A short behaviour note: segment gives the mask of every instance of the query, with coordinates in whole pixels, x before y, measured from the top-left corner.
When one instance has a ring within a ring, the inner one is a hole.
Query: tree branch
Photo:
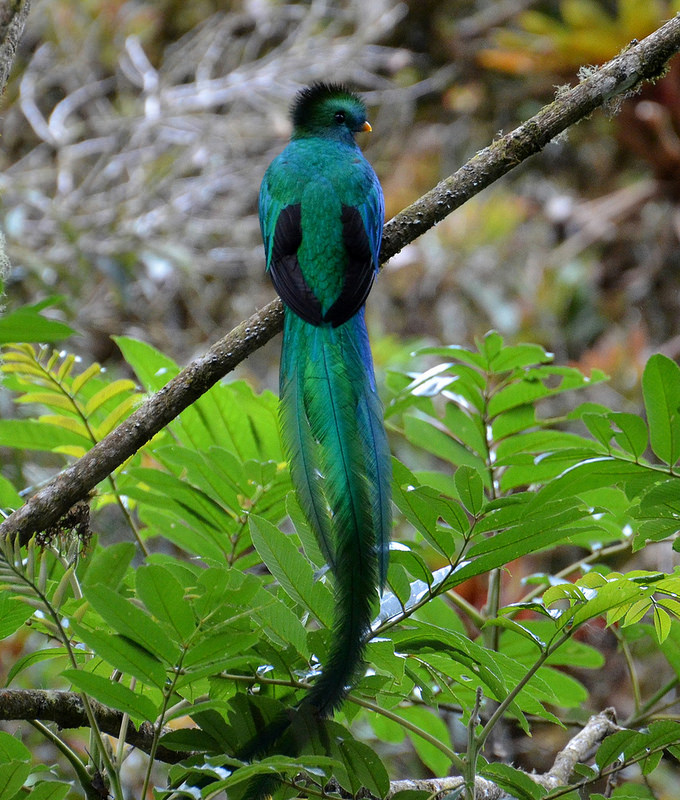
[[[591,717],[583,728],[567,744],[557,755],[553,765],[547,773],[528,775],[531,779],[548,790],[554,789],[568,785],[577,764],[586,762],[606,737],[620,729],[616,723],[614,709],[605,709],[604,711]],[[411,780],[393,781],[390,785],[390,795],[406,790],[419,790],[441,795],[450,793],[464,784],[463,777],[448,777],[441,779]],[[489,780],[477,776],[475,782],[475,792],[476,800],[502,800],[508,796],[503,790]]]
[[[0,0],[0,93],[4,93],[16,52],[30,8],[30,0]]]
[[[0,720],[35,720],[55,722],[61,728],[80,728],[89,727],[89,721],[79,693],[54,690],[36,690],[0,689]],[[99,728],[102,732],[118,738],[124,714],[119,711],[108,707],[90,698],[89,701]],[[151,723],[145,722],[137,728],[129,721],[126,732],[126,742],[147,753],[151,750],[154,731]],[[155,755],[156,760],[175,764],[193,754],[189,752],[178,752],[158,745]]]
[[[623,53],[593,72],[572,89],[559,91],[556,99],[528,121],[478,153],[465,165],[391,220],[385,225],[380,260],[384,262],[484,188],[540,150],[556,136],[597,108],[638,87],[643,81],[656,79],[662,74],[669,58],[680,50],[680,18],[679,14],[642,41],[632,43]],[[275,300],[235,328],[142,405],[122,424],[75,463],[57,475],[0,525],[0,536],[18,536],[25,544],[32,534],[56,523],[74,503],[87,497],[89,492],[222,377],[281,330],[283,315],[281,301]]]
[[[573,737],[557,755],[553,765],[549,771],[543,775],[531,776],[537,783],[549,790],[567,785],[573,774],[576,764],[585,762],[597,749],[603,740],[608,736],[621,729],[616,723],[616,716],[613,708],[607,708],[602,712],[591,717],[581,731]]]
[[[79,694],[72,691],[0,689],[0,720],[37,720],[54,722],[61,728],[84,728],[90,726]],[[546,774],[530,776],[535,782],[549,790],[568,785],[576,764],[585,762],[609,734],[621,729],[616,725],[614,710],[608,709],[590,718],[586,725],[577,733],[557,755],[553,765]],[[405,790],[423,790],[435,794],[449,793],[463,784],[462,777],[391,781],[390,795]],[[119,735],[123,718],[123,713],[90,699],[94,714],[101,731],[115,737]],[[148,754],[153,738],[153,726],[146,722],[136,728],[129,722],[125,741]],[[476,780],[476,800],[499,800],[507,795],[492,782],[478,776]],[[168,763],[177,763],[194,753],[175,751],[159,745],[155,754],[156,760]]]

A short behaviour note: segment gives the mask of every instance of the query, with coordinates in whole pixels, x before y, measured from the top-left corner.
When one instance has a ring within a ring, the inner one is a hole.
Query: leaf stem
[[[481,749],[490,733],[501,718],[507,709],[518,695],[549,657],[571,637],[574,629],[569,629],[561,634],[556,640],[544,650],[536,661],[522,678],[498,705],[477,738],[477,750]]]
[[[662,687],[638,709],[623,723],[623,727],[635,727],[652,715],[652,709],[664,696],[677,687],[680,682],[679,676],[675,676]],[[665,707],[669,707],[680,702],[680,698],[676,698],[673,702]]]
[[[73,750],[44,724],[37,720],[28,720],[28,723],[43,735],[53,746],[59,750],[69,762],[73,768],[85,794],[88,800],[101,800],[101,796],[92,786],[92,778],[88,772],[85,764]]]

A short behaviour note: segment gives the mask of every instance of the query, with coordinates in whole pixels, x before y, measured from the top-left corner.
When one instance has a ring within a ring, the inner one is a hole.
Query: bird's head
[[[294,129],[292,138],[317,137],[335,139],[341,141],[352,141],[355,133],[362,131],[370,131],[371,127],[366,119],[366,108],[360,97],[342,85],[322,83],[316,83],[298,92],[294,102],[291,113]]]

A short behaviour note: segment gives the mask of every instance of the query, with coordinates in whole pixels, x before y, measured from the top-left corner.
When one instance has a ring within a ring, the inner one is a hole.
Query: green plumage
[[[299,93],[293,109],[294,129],[289,146],[272,162],[263,179],[260,194],[260,217],[269,273],[286,306],[280,373],[281,425],[293,482],[303,509],[335,577],[336,615],[331,648],[320,676],[302,703],[320,716],[331,714],[343,701],[349,684],[358,679],[375,599],[386,578],[390,528],[390,459],[364,320],[363,306],[377,271],[384,212],[383,194],[376,176],[354,140],[355,132],[367,129],[365,107],[357,96],[341,87],[318,84]]]
[[[280,372],[280,414],[282,434],[298,499],[333,573],[336,595],[336,612],[330,647],[321,673],[297,708],[298,719],[328,717],[340,706],[352,684],[362,675],[364,651],[378,597],[386,578],[391,522],[390,499],[391,464],[364,319],[364,304],[377,270],[384,214],[383,196],[377,177],[354,140],[355,132],[368,129],[363,101],[343,87],[317,84],[299,93],[293,108],[293,132],[289,146],[270,165],[261,185],[259,210],[268,271],[286,306]],[[290,722],[283,718],[268,726],[259,740],[248,745],[241,757],[261,756],[277,747],[291,750],[284,742],[292,736]],[[272,787],[266,782],[251,786],[246,796],[259,797]]]
[[[324,716],[330,713],[344,700],[347,685],[359,677],[361,658],[370,624],[379,571],[377,543],[383,529],[389,525],[389,463],[380,405],[371,376],[366,371],[367,342],[362,317],[357,317],[336,328],[322,328],[309,325],[292,313],[286,316],[281,371],[281,419],[285,446],[291,456],[291,474],[308,517],[316,530],[323,550],[333,571],[336,585],[336,619],[330,656],[323,666],[323,672],[302,703]],[[302,498],[308,488],[314,496],[310,505]],[[307,354],[308,358],[298,358],[301,350]]]

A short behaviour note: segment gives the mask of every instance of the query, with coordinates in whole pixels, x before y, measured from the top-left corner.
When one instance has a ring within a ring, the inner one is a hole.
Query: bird
[[[377,388],[363,309],[378,270],[384,215],[383,192],[375,172],[355,140],[357,133],[371,130],[363,100],[345,85],[319,82],[300,90],[291,108],[292,126],[291,141],[267,168],[259,194],[259,216],[268,274],[285,307],[279,381],[279,412],[281,433],[296,496],[334,579],[335,609],[330,645],[320,673],[297,708],[322,720],[337,711],[364,669],[364,653],[376,601],[386,582],[391,528],[391,457]],[[286,725],[284,721],[276,730],[278,735]]]

